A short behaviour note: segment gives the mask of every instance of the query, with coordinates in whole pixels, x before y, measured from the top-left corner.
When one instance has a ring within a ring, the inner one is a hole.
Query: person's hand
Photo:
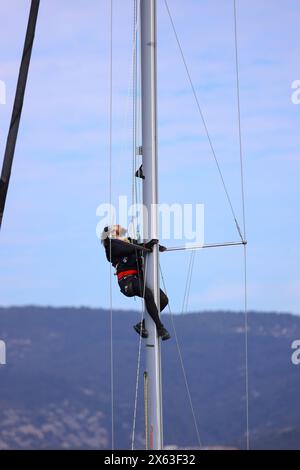
[[[157,244],[158,242],[158,240],[157,239],[153,239],[148,242],[144,244],[145,248],[150,250],[152,251],[153,246]]]

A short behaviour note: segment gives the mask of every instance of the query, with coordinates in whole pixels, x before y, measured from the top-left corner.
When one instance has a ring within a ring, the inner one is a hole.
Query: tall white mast
[[[156,24],[156,0],[141,0],[141,55],[142,129],[143,171],[145,178],[143,185],[143,203],[147,210],[144,219],[144,235],[149,239],[159,239],[157,204],[158,200],[157,155],[157,60],[156,53],[157,47]],[[163,448],[162,411],[161,394],[161,372],[160,341],[157,336],[156,327],[147,312],[146,317],[146,327],[149,333],[146,343],[147,394],[148,398],[147,403],[147,448],[159,450]],[[152,253],[147,255],[145,275],[148,287],[153,291],[155,302],[159,310],[159,250],[156,244]]]

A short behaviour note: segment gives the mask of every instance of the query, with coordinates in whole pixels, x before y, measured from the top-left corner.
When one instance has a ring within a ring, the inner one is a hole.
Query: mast
[[[141,69],[142,127],[143,169],[145,177],[143,185],[143,203],[146,210],[144,216],[144,236],[148,239],[159,239],[157,206],[158,202],[157,151],[157,63],[156,50],[157,46],[156,27],[156,0],[141,0]],[[158,450],[163,449],[161,386],[161,366],[160,343],[157,334],[155,324],[146,312],[146,327],[149,333],[146,343],[147,393],[148,398],[146,411],[148,424],[147,429],[147,448]],[[152,253],[147,254],[145,270],[145,276],[148,287],[153,291],[155,302],[159,310],[159,246],[155,245]]]

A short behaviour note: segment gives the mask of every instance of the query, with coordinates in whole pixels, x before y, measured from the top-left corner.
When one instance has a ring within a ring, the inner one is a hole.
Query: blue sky
[[[0,242],[0,301],[2,305],[23,304],[109,306],[109,268],[95,233],[97,221],[96,207],[108,200],[109,0],[71,1],[44,0],[41,5],[27,91]],[[300,6],[297,0],[237,0],[240,66],[242,125],[244,148],[248,249],[249,309],[300,312],[299,225],[298,215],[300,154],[299,125],[300,107],[291,103],[292,82],[300,78],[298,40]],[[235,228],[185,73],[163,2],[158,0],[158,44],[160,202],[205,203],[205,241],[214,242],[236,239]],[[223,0],[168,0],[213,142],[236,212],[241,220],[241,207],[235,78],[233,13],[232,2]],[[131,0],[114,0],[114,16],[113,199],[120,194],[131,194],[131,142],[130,89],[133,11]],[[189,304],[189,310],[220,309],[240,310],[243,306],[243,277],[242,248],[226,248],[197,252]],[[3,0],[0,5],[0,79],[7,83],[7,104],[0,106],[0,147],[3,154],[14,94],[30,2],[26,0]],[[162,265],[173,312],[181,310],[189,253],[162,254]],[[139,308],[140,304],[122,297],[113,279],[113,307]]]

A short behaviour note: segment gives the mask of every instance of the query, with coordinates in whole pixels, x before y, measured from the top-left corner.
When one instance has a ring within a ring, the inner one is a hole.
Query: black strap
[[[7,194],[10,178],[14,155],[20,121],[23,105],[25,91],[33,44],[40,1],[41,0],[32,0],[31,5],[22,58],[20,68],[11,120],[7,139],[3,163],[0,182],[0,228],[1,228]]]

